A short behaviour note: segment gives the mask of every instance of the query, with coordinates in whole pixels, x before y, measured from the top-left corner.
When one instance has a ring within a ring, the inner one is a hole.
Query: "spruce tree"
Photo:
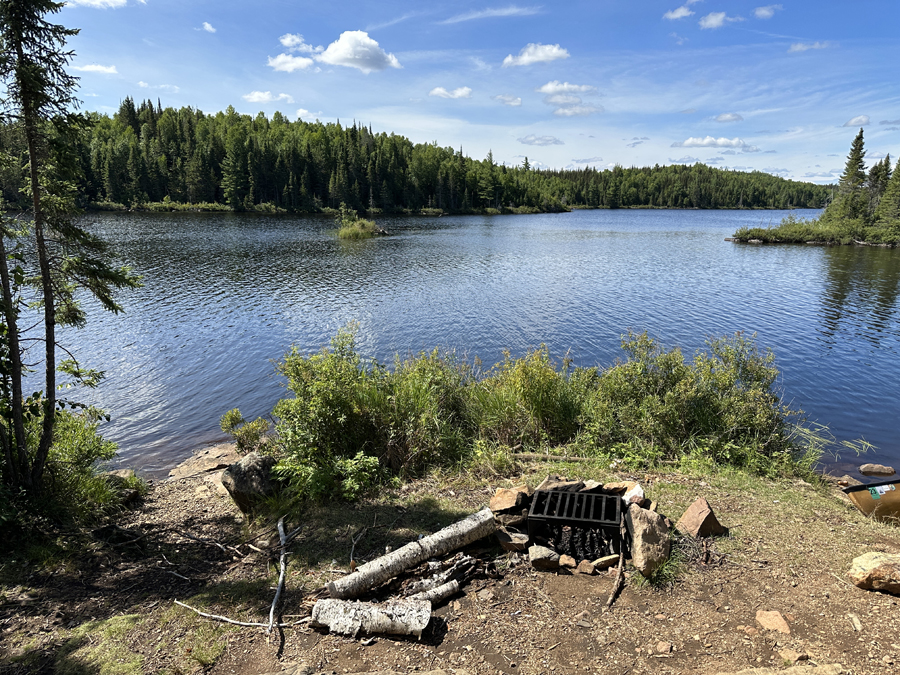
[[[882,225],[886,225],[891,224],[900,225],[900,160],[894,169],[890,180],[881,198],[875,211],[874,218],[877,224]]]

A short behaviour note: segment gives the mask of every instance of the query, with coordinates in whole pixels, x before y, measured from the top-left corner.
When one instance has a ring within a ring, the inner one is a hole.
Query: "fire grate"
[[[532,526],[567,525],[588,528],[618,529],[621,521],[622,503],[618,496],[602,494],[548,490],[539,490],[534,493],[528,519],[530,534]]]

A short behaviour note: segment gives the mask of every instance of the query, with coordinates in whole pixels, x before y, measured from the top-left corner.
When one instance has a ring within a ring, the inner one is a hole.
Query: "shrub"
[[[235,408],[225,413],[220,420],[220,426],[223,432],[230,435],[234,438],[237,450],[241,454],[264,450],[267,444],[267,434],[269,427],[268,421],[263,418],[258,418],[252,422],[245,420],[239,410]]]

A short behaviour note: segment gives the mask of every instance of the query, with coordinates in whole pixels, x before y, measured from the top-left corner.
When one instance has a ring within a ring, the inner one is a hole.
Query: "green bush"
[[[237,450],[241,454],[264,450],[267,444],[267,433],[269,429],[269,422],[263,418],[258,418],[252,422],[245,420],[239,410],[235,408],[225,413],[220,420],[220,426],[223,432],[230,435],[234,438]]]

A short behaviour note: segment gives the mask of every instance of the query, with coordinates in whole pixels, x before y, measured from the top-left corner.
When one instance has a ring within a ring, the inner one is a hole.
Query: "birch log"
[[[312,627],[327,627],[331,632],[354,636],[360,633],[370,633],[420,636],[431,619],[431,602],[423,599],[403,599],[381,604],[333,599],[322,599],[317,601],[313,608],[311,623]]]
[[[408,600],[426,600],[433,604],[440,602],[458,593],[460,589],[459,582],[454,579],[439,586],[409,596]]]
[[[490,508],[486,508],[433,534],[408,544],[393,552],[358,567],[354,573],[326,584],[331,598],[343,599],[356,597],[430,558],[440,556],[469,544],[493,533],[497,528]]]

